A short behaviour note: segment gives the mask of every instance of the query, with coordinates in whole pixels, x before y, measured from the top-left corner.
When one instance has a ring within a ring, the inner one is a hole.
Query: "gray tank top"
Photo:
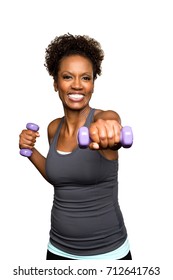
[[[51,214],[51,220],[50,241],[55,247],[68,253],[83,256],[95,255],[109,252],[118,248],[126,241],[127,234],[122,215],[118,201],[118,160],[108,160],[101,155],[98,151],[94,151],[89,149],[82,149],[78,147],[71,153],[66,155],[59,154],[56,149],[58,138],[64,119],[62,118],[50,147],[46,162],[46,170],[49,181],[54,187],[54,199]],[[91,109],[86,121],[85,126],[89,127],[90,123],[93,121],[94,109]]]

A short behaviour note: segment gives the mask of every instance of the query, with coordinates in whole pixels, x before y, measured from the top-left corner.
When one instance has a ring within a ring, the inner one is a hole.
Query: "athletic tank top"
[[[71,153],[66,155],[59,154],[56,149],[58,138],[64,119],[62,118],[49,149],[46,162],[46,171],[49,181],[54,187],[54,196],[53,205],[51,213],[51,220],[50,241],[52,245],[59,249],[71,254],[75,254],[81,256],[88,256],[107,253],[120,247],[126,241],[127,234],[122,215],[118,201],[118,160],[109,160],[103,157],[98,151],[94,151],[89,149],[82,149],[78,147]],[[93,120],[94,109],[91,109],[84,125],[88,127]]]

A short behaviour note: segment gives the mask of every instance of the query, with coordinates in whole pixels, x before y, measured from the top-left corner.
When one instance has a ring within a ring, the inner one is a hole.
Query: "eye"
[[[91,77],[87,76],[84,76],[83,79],[87,81],[91,80]]]
[[[68,80],[72,78],[70,75],[65,75],[64,74],[63,79]]]

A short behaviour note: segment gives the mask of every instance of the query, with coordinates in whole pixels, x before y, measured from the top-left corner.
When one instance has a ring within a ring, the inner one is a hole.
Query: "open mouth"
[[[68,94],[68,98],[72,101],[78,102],[84,99],[84,95],[82,94]]]

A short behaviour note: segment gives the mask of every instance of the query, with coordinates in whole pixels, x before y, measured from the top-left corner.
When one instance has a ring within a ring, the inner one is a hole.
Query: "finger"
[[[108,146],[108,139],[106,126],[104,125],[105,126],[101,126],[98,128],[99,140],[100,147],[105,148],[109,147]]]
[[[35,137],[39,137],[40,136],[39,132],[37,132],[30,130],[25,130],[26,134],[29,136]]]
[[[33,137],[29,135],[24,135],[26,134],[20,136],[20,142],[30,144],[31,143],[35,143],[36,141],[36,137]]]
[[[119,126],[115,125],[113,126],[114,132],[114,144],[116,144],[120,143],[120,138],[121,130],[122,126],[120,124]]]
[[[25,137],[35,137],[35,138],[40,136],[39,132],[35,132],[30,130],[23,130],[20,135],[22,138],[22,136]]]
[[[91,123],[91,126],[89,128],[89,135],[93,143],[94,142],[99,143],[99,136],[98,129],[96,125],[92,125]]]
[[[34,144],[30,144],[29,142],[29,144],[25,143],[23,143],[19,145],[20,150],[21,149],[26,149],[24,148],[31,149],[34,147]]]
[[[31,148],[35,145],[36,139],[31,139],[21,138],[19,142],[20,149],[21,148]]]
[[[111,124],[112,125],[108,125],[106,126],[107,134],[107,139],[108,145],[109,147],[113,147],[115,143],[115,138],[114,140],[115,136],[114,134],[115,134],[113,125]]]

